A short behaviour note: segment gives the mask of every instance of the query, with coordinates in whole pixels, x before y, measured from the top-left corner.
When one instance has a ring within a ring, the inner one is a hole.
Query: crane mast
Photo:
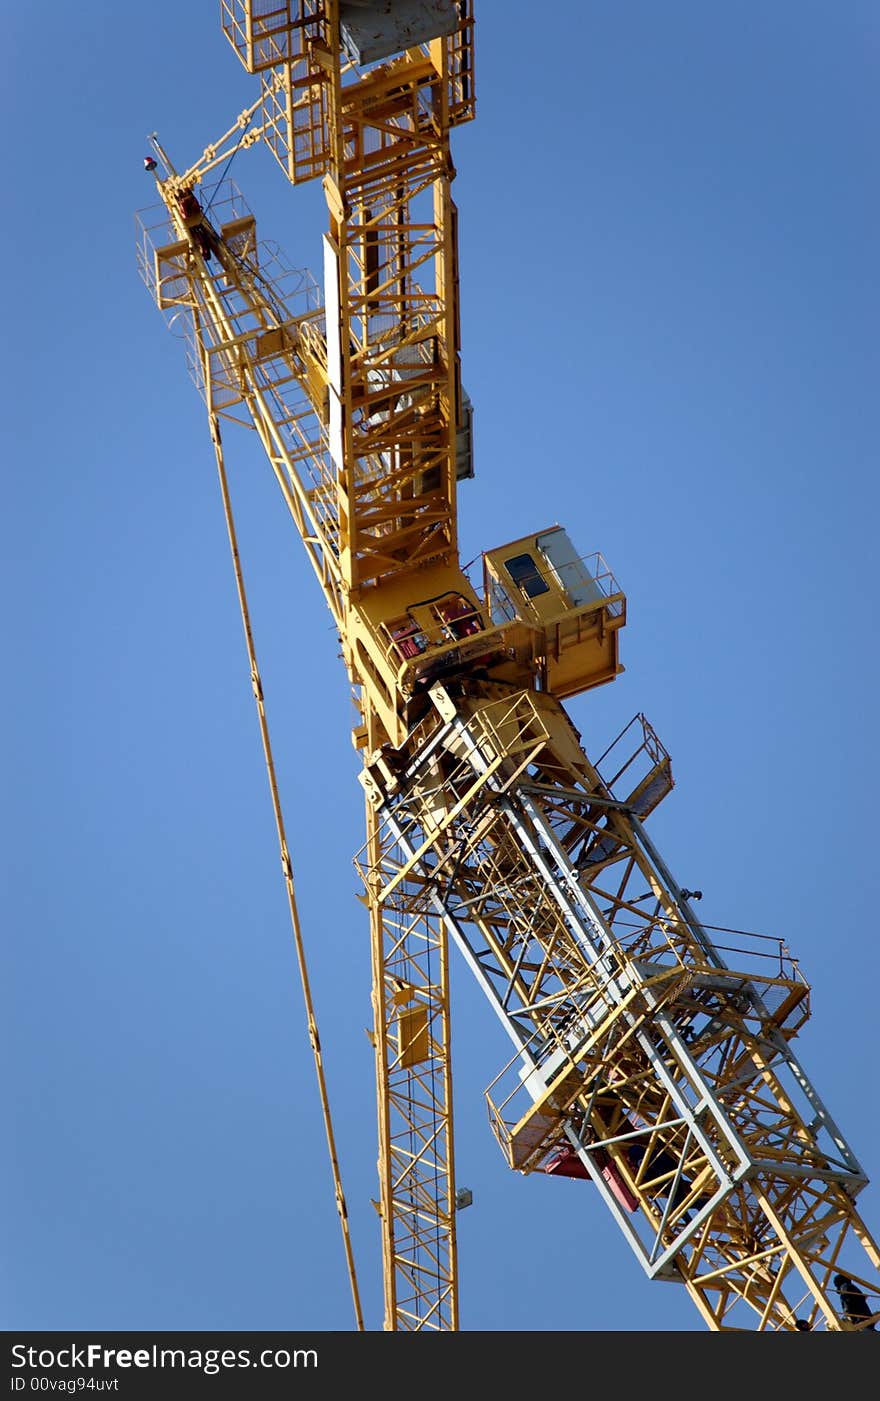
[[[880,1253],[855,1204],[868,1178],[792,1049],[809,1012],[809,988],[781,940],[741,938],[736,949],[717,947],[648,834],[645,821],[673,786],[670,758],[643,715],[636,716],[605,754],[591,762],[562,702],[616,677],[627,600],[601,556],[582,559],[558,524],[486,552],[477,584],[458,561],[457,482],[473,474],[470,403],[460,379],[457,238],[449,132],[474,116],[472,8],[470,2],[339,3],[335,0],[220,0],[223,29],[248,71],[261,76],[259,101],[182,175],[154,139],[160,212],[141,215],[141,270],[160,308],[188,323],[193,368],[221,466],[226,421],[256,430],[328,604],[359,712],[352,739],[361,754],[367,837],[356,858],[370,919],[385,1329],[450,1331],[459,1327],[448,945],[455,945],[509,1037],[510,1058],[486,1093],[490,1123],[509,1168],[582,1178],[607,1205],[647,1276],[682,1283],[710,1330],[867,1327],[835,1296],[835,1277],[875,1290]],[[323,289],[257,237],[255,222],[234,186],[207,178],[239,148],[258,139],[269,145],[292,184],[321,178],[330,221],[323,243]]]

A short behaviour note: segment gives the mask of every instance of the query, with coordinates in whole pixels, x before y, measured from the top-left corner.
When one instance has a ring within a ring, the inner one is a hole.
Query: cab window
[[[531,555],[527,554],[521,554],[505,561],[505,568],[512,579],[525,593],[530,599],[550,591],[548,583],[542,578]]]

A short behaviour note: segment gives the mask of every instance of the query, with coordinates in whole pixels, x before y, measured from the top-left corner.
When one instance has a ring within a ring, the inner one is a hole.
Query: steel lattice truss
[[[581,752],[575,754],[569,724],[557,702],[533,692],[488,701],[458,700],[436,690],[437,721],[396,788],[377,803],[380,831],[387,833],[380,862],[360,866],[381,907],[393,907],[398,919],[440,912],[516,1049],[489,1095],[490,1120],[512,1168],[539,1171],[560,1144],[572,1147],[589,1173],[650,1277],[682,1278],[712,1327],[741,1327],[743,1304],[756,1311],[759,1329],[792,1328],[797,1317],[837,1326],[830,1286],[848,1235],[863,1244],[875,1265],[878,1254],[853,1204],[867,1179],[792,1051],[791,1039],[806,1016],[807,987],[785,953],[741,950],[738,963],[726,964],[654,849],[634,808],[664,766],[662,757],[633,795],[618,799]]]
[[[399,1329],[447,1331],[456,1328],[455,1219],[452,1143],[448,940],[444,921],[438,913],[394,900],[381,904],[371,898],[375,1045],[377,1054],[380,1157],[379,1164],[386,1283]],[[378,865],[384,863],[383,834],[373,812],[368,812],[369,847]]]

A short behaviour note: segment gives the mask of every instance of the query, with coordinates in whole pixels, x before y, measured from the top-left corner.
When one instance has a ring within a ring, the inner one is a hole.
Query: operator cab
[[[411,725],[407,702],[439,678],[470,673],[514,687],[535,687],[563,699],[612,680],[624,669],[619,661],[618,637],[625,620],[625,597],[600,554],[579,558],[565,531],[557,525],[484,554],[484,595],[481,600],[458,564],[441,562],[384,581],[381,588],[365,591],[348,623],[353,667],[370,682],[372,701],[393,744],[402,744]]]
[[[625,624],[626,599],[600,553],[579,557],[564,528],[556,525],[540,533],[522,538],[484,554],[484,577],[485,595],[492,626],[522,624],[539,634],[537,653],[544,660],[546,688],[562,699],[612,679],[623,669],[618,660],[618,631]]]

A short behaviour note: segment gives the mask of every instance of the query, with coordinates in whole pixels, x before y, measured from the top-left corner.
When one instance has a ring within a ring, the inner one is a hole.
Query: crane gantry
[[[590,760],[562,703],[617,676],[627,600],[601,556],[582,559],[558,524],[485,552],[479,585],[460,566],[456,488],[472,471],[471,405],[460,379],[457,232],[449,133],[474,116],[474,20],[470,0],[221,0],[222,28],[248,72],[260,76],[260,98],[193,166],[178,174],[156,137],[150,159],[162,205],[140,217],[142,272],[161,310],[188,318],[194,375],[204,397],[222,481],[226,422],[256,430],[335,623],[359,713],[352,740],[361,755],[367,836],[356,860],[369,913],[386,1330],[453,1330],[459,1327],[451,1068],[450,943],[456,947],[510,1039],[510,1058],[486,1093],[490,1122],[509,1168],[591,1179],[648,1277],[681,1283],[710,1330],[864,1329],[877,1314],[879,1250],[855,1205],[868,1178],[798,1059],[792,1044],[809,1014],[810,989],[780,940],[748,941],[722,956],[647,831],[646,820],[673,785],[669,754],[640,714],[601,758]],[[320,178],[328,207],[321,288],[257,237],[255,220],[233,185],[208,179],[235,151],[263,140],[294,185]],[[263,717],[260,678],[251,653],[255,695]],[[852,1300],[874,1293],[862,1317]],[[286,878],[291,861],[279,825]]]

